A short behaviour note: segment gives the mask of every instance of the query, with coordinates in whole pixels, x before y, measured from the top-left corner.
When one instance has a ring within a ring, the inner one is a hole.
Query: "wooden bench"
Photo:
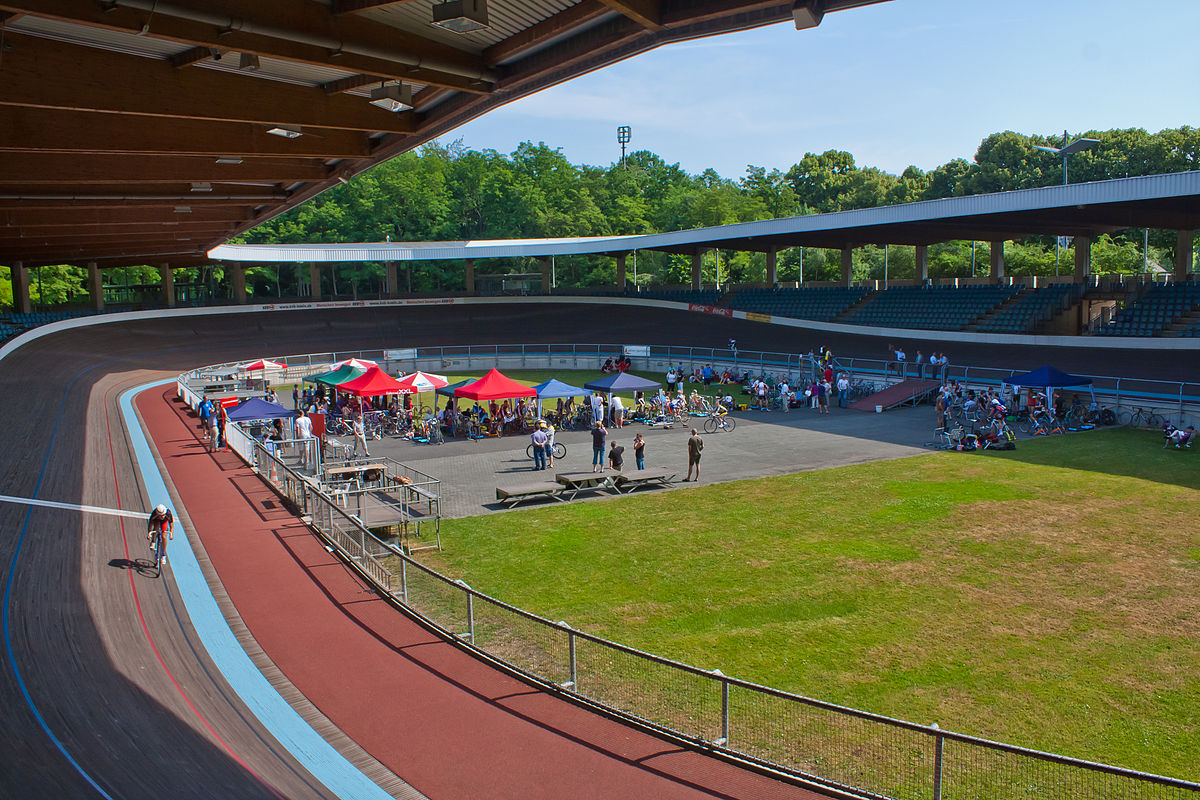
[[[434,515],[434,506],[437,505],[440,513],[440,495],[424,487],[411,484],[401,484],[408,490],[410,502],[414,502],[427,501],[430,515]]]
[[[517,486],[496,488],[496,499],[502,503],[507,503],[509,508],[514,508],[522,502],[542,498],[552,498],[561,502],[565,502],[564,498],[560,496],[564,490],[563,486],[556,482],[548,481]]]
[[[656,484],[662,487],[666,487],[673,481],[675,474],[660,470],[636,470],[616,475],[614,481],[616,489],[623,493],[630,493],[639,488]]]

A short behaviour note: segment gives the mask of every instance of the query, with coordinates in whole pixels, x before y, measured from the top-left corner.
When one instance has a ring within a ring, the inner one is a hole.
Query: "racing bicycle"
[[[548,451],[547,455],[553,458],[558,459],[565,458],[566,452],[566,447],[562,443],[555,441],[552,446],[552,453]],[[527,446],[527,457],[533,459],[534,455],[532,443]]]
[[[718,431],[732,432],[736,427],[736,420],[726,414],[718,414],[706,418],[703,426],[706,433],[714,433]]]

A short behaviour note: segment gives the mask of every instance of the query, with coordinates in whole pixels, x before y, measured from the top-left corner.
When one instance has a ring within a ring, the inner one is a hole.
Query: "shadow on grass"
[[[1200,490],[1200,451],[1195,447],[1188,449],[1162,448],[1163,438],[1159,431],[1120,427],[1058,436],[1018,441],[1014,451],[984,450],[979,455],[1040,465],[1125,476],[1159,483],[1170,484]]]

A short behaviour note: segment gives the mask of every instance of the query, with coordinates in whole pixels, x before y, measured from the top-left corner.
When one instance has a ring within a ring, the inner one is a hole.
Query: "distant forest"
[[[972,161],[958,158],[927,172],[911,166],[898,175],[856,164],[852,153],[834,150],[808,155],[784,171],[749,164],[742,179],[726,179],[710,168],[696,176],[648,151],[634,152],[622,163],[602,167],[571,164],[556,148],[525,142],[510,154],[433,143],[388,161],[241,236],[236,241],[258,243],[461,240],[643,234],[1058,184],[1062,182],[1061,159],[1032,146],[1064,144],[1061,136],[1026,135],[1009,131],[986,136]],[[1071,183],[1200,169],[1200,129],[1185,127],[1152,133],[1138,128],[1074,134],[1099,139],[1096,148],[1070,157]],[[1102,237],[1093,244],[1093,271],[1100,273],[1135,273],[1143,270],[1143,230],[1133,229]],[[988,268],[988,244],[965,242],[948,242],[929,247],[930,277],[968,276]],[[1054,275],[1056,268],[1055,237],[1033,237],[1005,245],[1006,270],[1012,275]],[[765,256],[742,251],[720,251],[705,258],[705,283],[764,282]],[[616,280],[614,260],[600,255],[556,258],[558,286],[612,285]],[[637,281],[642,284],[683,284],[689,281],[690,263],[686,257],[639,251]],[[412,286],[417,293],[462,289],[462,263],[413,263]],[[41,286],[47,305],[86,294],[83,269],[66,266],[45,268]],[[247,286],[257,295],[295,294],[295,269],[267,267],[248,270]],[[346,265],[338,269],[339,290],[379,291],[383,264]],[[838,252],[804,248],[803,279],[835,280],[840,272]],[[883,278],[884,248],[867,246],[855,250],[855,280]],[[1150,264],[1170,264],[1176,239],[1173,230],[1150,230]],[[888,276],[896,279],[914,276],[913,248],[895,246],[888,251]],[[795,248],[779,253],[778,275],[781,282],[800,279],[801,252]],[[477,261],[476,273],[537,271],[535,263]],[[158,282],[156,270],[132,267],[129,283]],[[1062,271],[1073,269],[1073,252],[1068,248],[1058,253]],[[110,280],[120,282],[122,270],[112,270]]]

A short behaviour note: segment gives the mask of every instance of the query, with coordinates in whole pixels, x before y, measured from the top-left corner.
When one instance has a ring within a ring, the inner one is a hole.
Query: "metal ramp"
[[[849,404],[848,408],[861,411],[874,412],[877,405],[886,410],[907,404],[915,405],[925,399],[940,387],[937,380],[925,380],[909,379],[893,385],[859,400]]]

